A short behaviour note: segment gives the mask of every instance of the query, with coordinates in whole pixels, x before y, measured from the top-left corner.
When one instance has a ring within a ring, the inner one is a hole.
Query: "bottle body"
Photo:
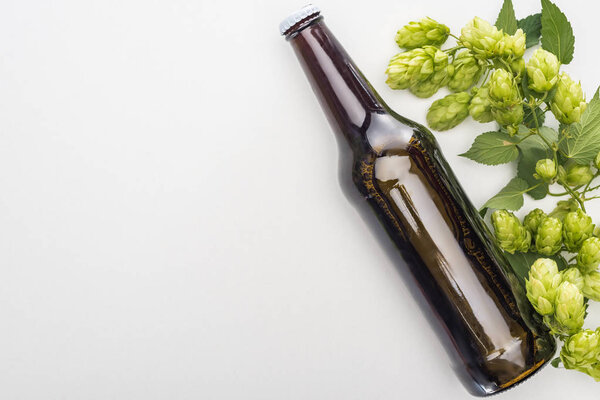
[[[523,380],[550,360],[555,351],[555,343],[527,301],[523,290],[502,254],[491,238],[491,234],[461,188],[445,160],[432,134],[425,128],[396,114],[390,110],[370,86],[317,14],[305,17],[287,30],[285,34],[295,50],[332,125],[338,134],[341,155],[340,176],[345,192],[369,223],[379,225],[373,231],[384,229],[388,237],[384,245],[395,261],[400,272],[416,281],[424,308],[430,308],[436,318],[430,320],[455,361],[457,371],[470,391],[477,395],[493,394]]]

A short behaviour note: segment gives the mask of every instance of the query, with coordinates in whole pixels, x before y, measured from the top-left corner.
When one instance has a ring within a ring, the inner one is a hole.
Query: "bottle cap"
[[[281,22],[279,26],[280,34],[283,35],[293,26],[304,19],[309,17],[320,13],[320,9],[318,7],[311,4],[308,4],[301,9],[293,13],[286,18]]]

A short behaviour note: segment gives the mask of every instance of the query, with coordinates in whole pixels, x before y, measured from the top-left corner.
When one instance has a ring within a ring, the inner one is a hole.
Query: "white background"
[[[445,353],[392,265],[353,208],[345,200],[337,182],[337,145],[289,45],[277,33],[280,19],[305,4],[301,1],[113,0],[5,0],[0,3],[0,398],[4,400],[207,399],[462,399],[469,397],[451,370]],[[449,25],[455,34],[475,14],[494,22],[501,1],[450,0],[348,2],[321,0],[327,23],[381,95],[401,114],[422,122],[430,101],[386,88],[384,73],[389,58],[398,51],[393,39],[398,27],[427,14]],[[515,165],[487,168],[457,157],[485,127],[472,122],[437,136],[447,157],[477,207],[513,176]],[[589,97],[598,84],[597,6],[590,2],[562,0],[558,3],[572,21],[577,38],[575,61],[565,69],[582,82]],[[600,386],[584,375],[548,367],[525,384],[501,396],[506,399],[558,399],[584,395],[597,396]],[[515,2],[519,18],[539,9],[536,0]],[[600,203],[590,208],[600,223]]]

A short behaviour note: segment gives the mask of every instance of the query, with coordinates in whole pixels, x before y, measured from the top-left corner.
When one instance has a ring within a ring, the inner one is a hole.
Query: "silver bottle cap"
[[[280,34],[283,35],[293,26],[302,20],[310,16],[321,13],[318,7],[311,4],[308,4],[301,9],[293,13],[286,18],[281,22],[279,26]]]

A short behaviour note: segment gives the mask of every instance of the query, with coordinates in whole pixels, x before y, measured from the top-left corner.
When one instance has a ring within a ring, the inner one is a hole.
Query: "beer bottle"
[[[337,136],[340,147],[340,180],[345,193],[375,232],[386,231],[383,243],[395,261],[400,272],[415,281],[422,295],[417,293],[420,305],[430,314],[433,327],[438,333],[466,387],[475,395],[483,396],[496,393],[518,383],[529,376],[551,359],[556,349],[556,343],[528,302],[522,287],[482,219],[470,202],[445,159],[433,135],[424,127],[397,114],[389,108],[371,86],[325,24],[318,8],[309,5],[285,19],[279,29],[293,48]]]

